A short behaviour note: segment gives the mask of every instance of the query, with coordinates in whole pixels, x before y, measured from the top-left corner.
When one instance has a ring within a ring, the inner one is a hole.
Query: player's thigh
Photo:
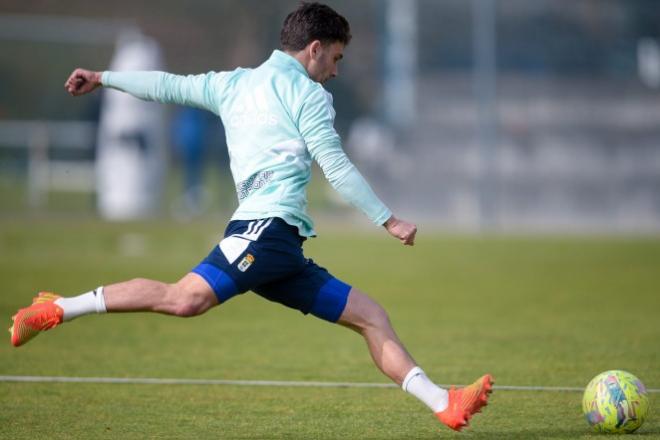
[[[268,283],[260,285],[252,289],[257,294],[267,299],[297,310],[305,314],[310,314],[327,321],[335,323],[340,317],[346,306],[351,286],[345,283],[332,275],[325,269],[318,266],[313,260],[307,259],[304,268],[300,271]]]

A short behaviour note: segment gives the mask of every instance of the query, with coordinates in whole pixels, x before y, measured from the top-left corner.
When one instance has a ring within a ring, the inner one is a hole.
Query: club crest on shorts
[[[245,272],[251,265],[254,261],[255,260],[254,256],[248,253],[239,263],[237,267],[241,272]]]

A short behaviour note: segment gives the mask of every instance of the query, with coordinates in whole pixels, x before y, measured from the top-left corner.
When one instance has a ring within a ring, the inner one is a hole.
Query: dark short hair
[[[282,49],[292,51],[299,51],[303,49],[310,43],[317,40],[324,44],[340,42],[347,46],[351,39],[350,28],[348,21],[329,6],[314,2],[315,3],[302,2],[298,8],[286,17],[281,31],[280,38]]]

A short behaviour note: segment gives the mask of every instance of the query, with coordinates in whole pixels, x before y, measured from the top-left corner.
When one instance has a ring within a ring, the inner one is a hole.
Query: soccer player
[[[492,388],[492,376],[485,375],[467,387],[445,390],[434,384],[408,353],[395,333],[384,309],[366,294],[338,279],[303,254],[303,241],[315,235],[313,223],[306,211],[306,186],[309,182],[312,160],[316,161],[335,190],[404,245],[413,246],[417,229],[415,225],[397,218],[377,196],[343,151],[340,139],[333,126],[335,114],[331,96],[322,85],[338,74],[338,64],[351,37],[348,21],[329,7],[316,3],[303,3],[286,17],[281,33],[281,50],[276,50],[260,67],[182,76],[161,72],[98,72],[76,68],[64,86],[72,96],[84,95],[101,86],[120,90],[142,99],[197,107],[211,111],[220,117],[225,127],[231,168],[240,203],[227,227],[222,241],[189,273],[173,284],[145,279],[137,279],[101,287],[74,297],[62,297],[53,293],[41,292],[31,306],[19,310],[10,329],[12,345],[21,346],[41,332],[86,314],[113,312],[155,312],[185,317],[198,315],[249,290],[267,299],[349,328],[363,335],[375,365],[389,378],[429,407],[441,422],[458,431],[485,405]]]

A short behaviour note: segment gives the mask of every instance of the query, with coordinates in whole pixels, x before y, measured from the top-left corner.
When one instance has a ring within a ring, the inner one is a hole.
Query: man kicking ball
[[[434,384],[408,353],[397,336],[384,309],[371,298],[354,287],[336,278],[303,254],[303,241],[315,235],[313,223],[306,211],[306,187],[310,179],[312,160],[316,161],[335,190],[404,245],[413,245],[417,229],[415,225],[396,218],[376,195],[345,154],[335,129],[332,97],[321,85],[338,74],[338,64],[351,37],[348,21],[329,7],[316,3],[303,3],[286,17],[281,33],[281,50],[276,50],[260,67],[197,75],[182,76],[161,72],[97,72],[76,68],[64,85],[72,96],[84,95],[101,86],[116,89],[145,100],[199,107],[219,115],[224,124],[232,174],[240,203],[226,229],[223,240],[200,263],[174,284],[140,278],[104,286],[75,297],[62,297],[52,293],[40,293],[31,306],[19,310],[10,329],[12,345],[21,346],[41,332],[86,314],[113,312],[155,312],[178,316],[196,316],[249,290],[267,299],[354,330],[364,337],[374,362],[383,373],[429,407],[443,424],[459,431],[486,403],[494,382],[488,374],[464,388],[445,390]]]

